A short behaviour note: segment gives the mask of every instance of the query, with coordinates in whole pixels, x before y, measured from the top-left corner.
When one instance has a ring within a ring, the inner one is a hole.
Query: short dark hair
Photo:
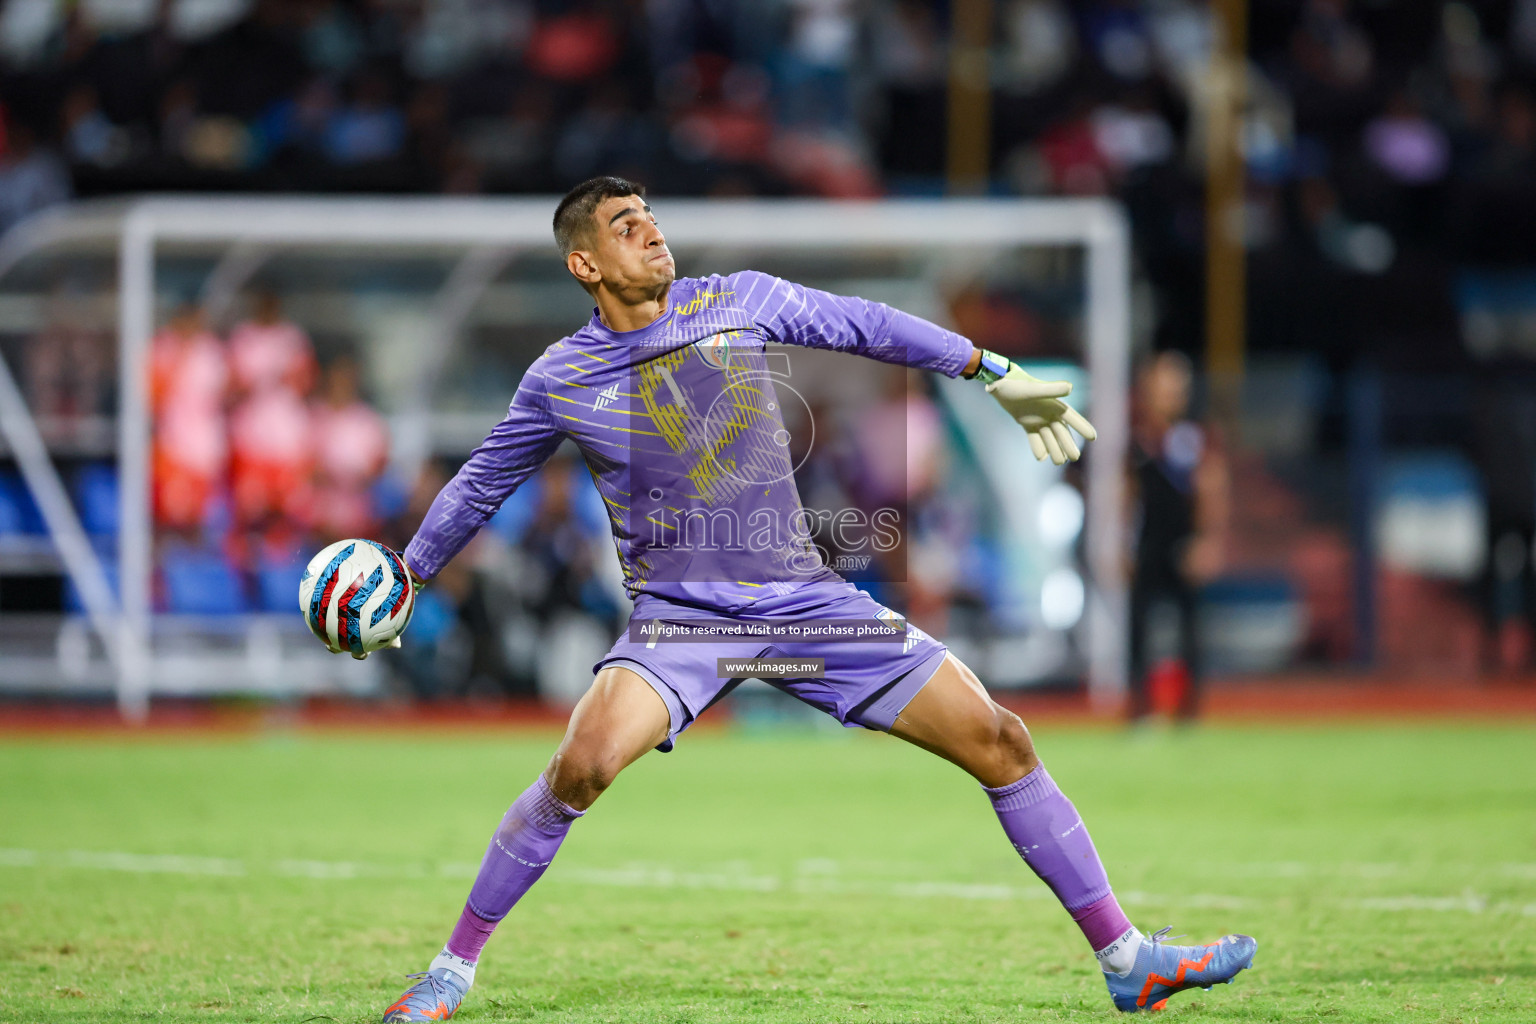
[[[586,240],[596,208],[607,198],[637,195],[643,199],[646,193],[643,185],[615,176],[599,176],[585,181],[571,189],[558,205],[553,218],[553,232],[562,256],[567,256],[578,247],[578,242]]]

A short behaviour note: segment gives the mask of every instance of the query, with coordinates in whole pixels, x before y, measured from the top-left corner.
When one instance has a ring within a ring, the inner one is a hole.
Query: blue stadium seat
[[[414,609],[411,620],[411,641],[425,647],[437,643],[452,626],[457,618],[456,612],[438,592],[431,590],[424,590],[416,596]]]
[[[36,535],[45,535],[47,531],[40,512],[29,489],[19,473],[13,469],[0,472],[0,533]]]
[[[264,566],[256,572],[257,606],[261,611],[279,613],[297,613],[299,580],[305,568],[305,562],[301,559]]]
[[[1224,575],[1201,588],[1201,627],[1208,671],[1217,673],[1274,672],[1294,663],[1306,633],[1306,606],[1297,585],[1289,577],[1274,574]]]
[[[488,524],[492,530],[511,544],[518,543],[534,519],[543,485],[540,477],[536,475],[527,481],[507,498]]]
[[[370,498],[372,503],[374,516],[380,521],[388,521],[404,513],[410,500],[410,489],[398,478],[392,474],[386,473],[377,480],[370,490]]]
[[[119,494],[118,475],[115,465],[108,463],[90,463],[79,468],[73,478],[73,494],[82,524],[86,532],[94,537],[115,537],[119,528]]]
[[[1487,499],[1478,469],[1462,453],[1452,450],[1421,449],[1398,452],[1386,460],[1379,477],[1374,527],[1379,554],[1384,563],[1398,569],[1434,578],[1472,582],[1482,573],[1487,557]]]
[[[15,502],[11,501],[4,491],[0,489],[0,538],[17,536],[23,534],[21,510]]]
[[[172,613],[203,615],[235,615],[249,610],[242,578],[226,558],[216,552],[204,550],[182,550],[167,553],[162,561],[161,574],[164,586],[165,610]]]

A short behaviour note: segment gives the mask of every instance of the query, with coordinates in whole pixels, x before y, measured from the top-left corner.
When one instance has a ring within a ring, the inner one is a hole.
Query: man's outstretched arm
[[[950,377],[959,376],[978,351],[968,338],[884,304],[853,296],[841,296],[754,271],[743,271],[728,277],[736,303],[748,310],[776,342],[845,352],[885,362],[938,372]]]
[[[504,501],[555,452],[563,436],[543,402],[542,381],[530,374],[523,379],[505,417],[474,452],[450,482],[439,492],[403,555],[409,569],[418,584],[434,577],[500,508]]]
[[[1086,419],[1063,400],[1072,390],[1069,381],[1041,382],[1004,357],[978,347],[963,336],[881,303],[824,292],[754,271],[743,271],[729,277],[737,303],[751,311],[774,339],[783,343],[848,352],[887,362],[940,372],[951,377],[981,378],[987,390],[1026,431],[1034,457],[1060,464],[1080,458],[1081,452],[1072,435],[1073,429],[1086,440],[1096,439],[1096,431]]]

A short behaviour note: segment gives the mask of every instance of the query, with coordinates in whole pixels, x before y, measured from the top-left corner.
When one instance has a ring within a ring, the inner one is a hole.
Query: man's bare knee
[[[1018,716],[993,702],[974,673],[951,654],[893,724],[892,733],[953,762],[990,789],[1009,785],[1027,775],[1039,763],[1028,731]]]
[[[587,810],[613,782],[625,765],[626,759],[621,751],[599,744],[573,744],[556,752],[545,772],[546,779],[556,797],[576,810]]]
[[[1039,763],[1029,732],[1020,718],[1014,713],[994,704],[994,729],[991,772],[992,781],[982,780],[987,785],[994,787],[1011,784],[1032,771]]]
[[[562,742],[543,775],[555,796],[576,810],[587,810],[612,783],[618,774],[629,764],[667,738],[670,721],[667,707],[655,689],[636,673],[618,666],[609,666],[599,672],[592,686],[576,707]]]

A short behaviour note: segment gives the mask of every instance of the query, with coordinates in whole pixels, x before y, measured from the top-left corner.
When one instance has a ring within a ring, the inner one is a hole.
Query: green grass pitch
[[[554,866],[493,938],[459,1019],[558,1022],[1001,1022],[1117,1019],[1082,937],[1004,840],[981,792],[955,769],[883,735],[820,731],[688,733],[673,754],[643,757],[574,829]],[[446,938],[488,836],[506,805],[540,770],[556,738],[550,734],[299,734],[0,740],[0,1021],[374,1021]],[[1536,731],[1528,727],[1383,725],[1304,728],[1215,727],[1136,739],[1108,730],[1036,728],[1041,756],[1084,814],[1128,912],[1145,931],[1168,925],[1202,943],[1230,930],[1259,937],[1257,966],[1232,985],[1172,998],[1163,1020],[1536,1022]]]

